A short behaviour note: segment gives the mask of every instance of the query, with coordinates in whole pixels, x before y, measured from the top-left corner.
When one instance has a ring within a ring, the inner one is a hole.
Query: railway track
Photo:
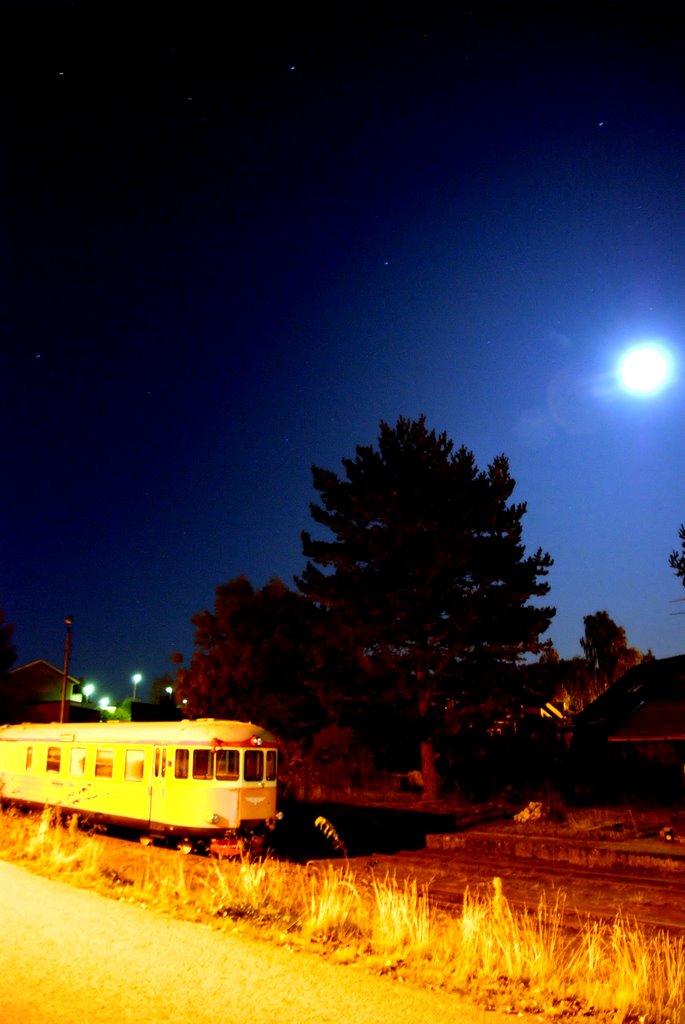
[[[685,880],[664,874],[619,870],[608,872],[555,862],[534,862],[519,859],[424,850],[369,858],[355,858],[349,862],[355,872],[372,872],[378,879],[389,875],[400,881],[415,881],[426,890],[432,904],[446,910],[461,907],[466,889],[475,896],[492,895],[494,877],[501,879],[503,892],[512,908],[536,912],[543,898],[549,907],[563,900],[565,921],[569,928],[576,928],[590,921],[612,922],[620,914],[649,931],[662,930],[685,936]]]
[[[549,908],[563,902],[565,928],[576,930],[591,921],[611,922],[620,914],[623,918],[637,923],[647,932],[662,930],[685,937],[685,878],[654,872],[649,873],[624,870],[603,871],[554,862],[545,862],[467,854],[461,850],[448,852],[425,849],[404,852],[350,858],[347,863],[358,878],[393,878],[400,882],[414,882],[426,891],[432,905],[447,912],[461,908],[466,890],[475,897],[492,895],[494,877],[501,879],[503,892],[512,909],[536,912],[543,898]],[[106,834],[96,837],[104,849],[103,857],[107,870],[121,878],[131,877],[151,858],[160,863],[175,864],[182,853],[164,846],[143,847],[135,840]],[[190,854],[195,870],[202,874],[202,862],[211,863],[205,856]],[[333,859],[323,858],[318,863],[343,865],[340,857]]]

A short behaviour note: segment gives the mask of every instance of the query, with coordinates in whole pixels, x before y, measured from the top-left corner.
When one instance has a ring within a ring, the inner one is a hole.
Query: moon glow
[[[633,346],[622,356],[619,366],[619,375],[621,383],[624,389],[633,394],[647,396],[655,394],[668,384],[672,373],[672,362],[669,352],[662,346],[651,341]]]

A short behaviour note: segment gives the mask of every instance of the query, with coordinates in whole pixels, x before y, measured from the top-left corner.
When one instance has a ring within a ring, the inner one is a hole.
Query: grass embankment
[[[608,924],[588,923],[578,929],[566,929],[564,901],[560,896],[552,906],[541,901],[534,913],[514,914],[496,877],[487,899],[465,892],[462,910],[450,916],[430,908],[427,892],[412,884],[354,874],[345,863],[297,865],[271,860],[214,861],[178,856],[171,862],[149,850],[125,880],[108,869],[99,837],[81,832],[74,821],[63,827],[48,814],[36,817],[6,812],[0,815],[0,856],[40,872],[166,913],[325,954],[340,963],[354,963],[405,982],[453,992],[496,1011],[541,1013],[546,1018],[602,1017],[608,1020],[685,1024],[685,943],[662,932],[652,935],[620,916]]]

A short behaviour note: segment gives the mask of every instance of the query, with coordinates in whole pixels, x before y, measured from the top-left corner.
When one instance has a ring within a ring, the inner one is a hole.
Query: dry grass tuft
[[[71,876],[94,880],[102,875],[101,851],[96,844],[85,842],[74,814],[67,819],[54,809],[47,808],[39,815],[30,815],[11,810],[0,813],[0,858],[29,862],[36,870],[60,877]]]

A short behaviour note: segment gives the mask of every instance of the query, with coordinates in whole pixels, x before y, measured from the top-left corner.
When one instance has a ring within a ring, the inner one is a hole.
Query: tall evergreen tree
[[[535,650],[555,611],[529,602],[549,592],[545,577],[553,560],[539,549],[527,558],[522,540],[522,521],[527,505],[509,503],[515,485],[505,455],[498,456],[484,473],[478,470],[472,453],[463,446],[457,450],[444,433],[437,435],[421,417],[416,421],[401,417],[393,428],[382,421],[377,446],[357,446],[355,459],[343,458],[344,476],[314,466],[313,481],[321,502],[311,506],[312,517],[334,538],[316,540],[306,531],[302,536],[306,567],[297,584],[305,595],[327,611],[335,627],[367,670],[367,678],[392,679],[392,702],[417,722],[425,796],[430,799],[437,794],[435,733],[446,698],[455,707],[484,703],[501,686],[500,700],[516,699],[507,689],[513,677],[504,670]]]

